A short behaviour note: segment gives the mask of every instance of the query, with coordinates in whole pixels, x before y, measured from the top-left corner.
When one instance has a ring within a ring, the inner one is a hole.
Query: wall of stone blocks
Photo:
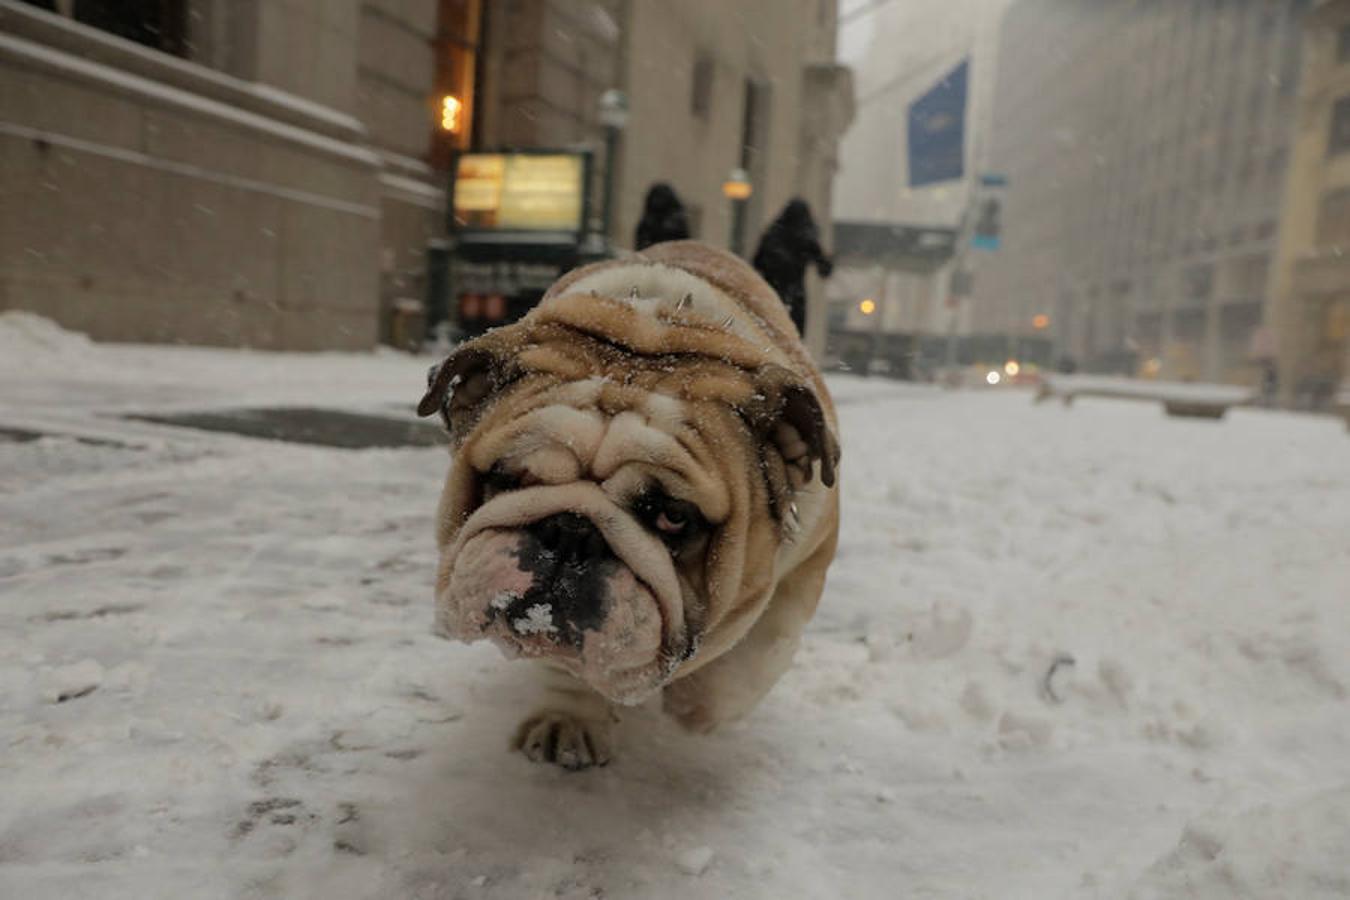
[[[360,147],[357,130],[339,140],[333,122],[281,101],[272,104],[250,95],[247,109],[205,96],[185,75],[182,61],[147,57],[141,48],[110,46],[110,38],[71,26],[75,39],[88,41],[91,52],[79,55],[25,40],[17,25],[0,39],[0,205],[0,308],[31,309],[101,340],[158,341],[296,349],[359,349],[374,345],[378,322],[380,192],[377,155]],[[136,57],[124,67],[106,66],[80,58],[121,53]],[[211,90],[248,92],[231,80],[221,80]],[[127,72],[133,68],[157,75],[151,79]]]

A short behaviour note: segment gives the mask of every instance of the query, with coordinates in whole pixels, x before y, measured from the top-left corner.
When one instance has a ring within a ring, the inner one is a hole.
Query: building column
[[[1223,362],[1222,355],[1221,322],[1222,304],[1218,291],[1213,291],[1206,303],[1205,331],[1202,340],[1202,364],[1201,369],[1203,381],[1216,383],[1222,380]]]
[[[1158,374],[1164,378],[1172,378],[1174,374],[1171,369],[1176,355],[1172,352],[1174,337],[1174,316],[1175,278],[1159,279],[1165,284],[1172,285],[1157,304],[1159,312],[1159,329],[1156,356],[1161,362],[1161,368]]]
[[[1266,320],[1275,330],[1279,406],[1293,407],[1298,383],[1306,372],[1306,359],[1310,349],[1306,339],[1307,299],[1298,292],[1296,269],[1301,255],[1315,245],[1320,178],[1326,151],[1325,103],[1319,93],[1311,88],[1323,80],[1330,38],[1308,29],[1304,37],[1303,67],[1300,76],[1300,91],[1293,118],[1288,171],[1285,181],[1277,248],[1272,261],[1266,307]],[[1327,43],[1326,50],[1320,54],[1315,48],[1318,39]]]

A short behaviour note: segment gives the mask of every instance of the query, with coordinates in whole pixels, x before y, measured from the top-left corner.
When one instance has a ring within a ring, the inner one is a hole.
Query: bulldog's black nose
[[[573,513],[559,513],[540,520],[530,525],[528,529],[536,538],[544,549],[558,554],[559,561],[577,564],[602,560],[611,556],[610,549],[603,535],[590,519]]]

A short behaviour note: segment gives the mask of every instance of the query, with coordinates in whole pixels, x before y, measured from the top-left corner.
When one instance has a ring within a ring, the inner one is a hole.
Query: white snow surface
[[[843,428],[843,534],[826,592],[793,669],[752,716],[709,737],[686,735],[650,707],[625,712],[612,765],[577,774],[531,764],[506,745],[530,703],[523,667],[486,645],[463,646],[432,638],[433,513],[448,457],[439,449],[343,451],[119,421],[117,413],[300,403],[410,417],[429,361],[392,354],[303,356],[199,349],[93,345],[11,314],[0,315],[0,425],[103,439],[111,446],[58,437],[0,445],[0,897],[397,898],[1345,897],[1350,885],[1350,440],[1337,420],[1238,409],[1221,422],[1168,419],[1158,407],[1110,399],[1035,406],[1023,391],[945,392],[849,378],[832,380]]]
[[[552,605],[546,603],[532,604],[526,611],[526,616],[513,620],[512,627],[518,634],[554,633],[557,629],[552,622]]]

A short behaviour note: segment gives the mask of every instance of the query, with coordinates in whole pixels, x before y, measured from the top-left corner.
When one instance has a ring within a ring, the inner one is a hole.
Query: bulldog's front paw
[[[532,761],[553,763],[569,770],[575,771],[608,764],[611,756],[610,727],[608,723],[579,717],[567,712],[544,709],[528,717],[517,729],[513,745]]]

